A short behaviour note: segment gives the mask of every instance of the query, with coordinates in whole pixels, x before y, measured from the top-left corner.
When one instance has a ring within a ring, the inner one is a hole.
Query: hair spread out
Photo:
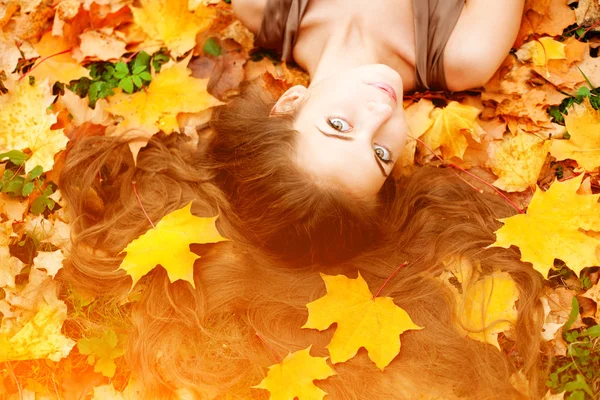
[[[316,184],[290,164],[294,133],[287,118],[268,118],[273,99],[250,87],[237,100],[217,111],[213,118],[213,135],[195,147],[185,137],[156,135],[134,163],[124,140],[106,137],[86,137],[79,139],[69,153],[59,184],[74,216],[72,251],[62,276],[79,289],[117,298],[128,294],[131,280],[117,269],[122,258],[118,255],[129,242],[151,227],[132,190],[133,181],[148,217],[154,221],[194,200],[192,211],[198,216],[220,215],[220,229],[231,241],[200,249],[203,257],[195,264],[195,289],[185,281],[170,283],[164,268],[155,268],[138,283],[144,286],[139,300],[133,305],[130,339],[126,347],[126,360],[150,398],[169,398],[177,387],[192,390],[199,399],[268,398],[267,392],[249,388],[261,382],[268,366],[276,363],[271,350],[283,359],[286,354],[312,345],[311,355],[327,356],[326,346],[333,332],[301,329],[308,316],[306,305],[326,292],[319,272],[356,277],[359,272],[375,291],[404,260],[409,262],[389,282],[381,295],[392,297],[423,330],[404,332],[399,356],[381,373],[362,350],[353,360],[333,366],[338,375],[317,383],[333,399],[371,399],[456,398],[495,399],[539,397],[540,391],[540,333],[543,315],[539,297],[542,285],[541,275],[521,262],[515,249],[489,248],[499,219],[514,212],[497,196],[481,195],[445,169],[423,168],[398,181],[389,180],[375,205],[355,201]],[[514,328],[514,357],[508,357],[492,346],[465,337],[454,328],[455,302],[450,292],[435,278],[443,269],[442,261],[457,255],[480,262],[484,274],[499,270],[509,272],[520,289],[518,320]],[[530,393],[520,393],[508,382],[519,367],[530,381]]]

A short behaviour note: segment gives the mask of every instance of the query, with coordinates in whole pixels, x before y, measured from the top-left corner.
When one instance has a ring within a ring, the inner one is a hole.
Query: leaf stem
[[[383,289],[389,282],[394,275],[402,268],[408,264],[408,262],[406,261],[400,265],[387,279],[379,289],[375,295],[373,296],[373,300],[374,299],[379,296],[379,295]]]
[[[43,58],[28,71],[20,76],[18,80],[19,81],[29,74],[32,71],[38,66],[44,62],[45,61],[53,57],[70,52],[71,50],[72,49],[68,49],[61,52],[56,53]]]
[[[141,208],[143,212],[150,224],[151,224],[152,228],[156,229],[156,227],[152,221],[144,208],[140,198],[137,192],[136,183],[136,181],[132,181],[132,185],[133,191]]]
[[[512,206],[521,214],[525,214],[524,210],[522,209],[497,188],[492,185],[474,174],[469,172],[458,166],[452,163],[447,162],[438,155],[426,144],[422,140],[418,138],[412,138],[424,146],[436,157],[445,165],[449,167],[457,169],[463,172],[477,180],[481,182],[492,189],[498,194]],[[482,190],[475,187],[457,174],[454,174],[474,189],[480,193],[484,193]]]
[[[274,350],[263,338],[260,334],[256,332],[256,335],[261,341],[270,351],[273,357],[277,362],[277,363],[281,364],[282,362],[281,358],[277,355]]]

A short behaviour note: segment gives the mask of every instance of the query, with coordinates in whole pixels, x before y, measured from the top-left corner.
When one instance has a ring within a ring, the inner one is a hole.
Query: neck
[[[337,21],[331,32],[327,37],[322,47],[321,53],[313,56],[313,62],[307,63],[306,67],[311,77],[311,85],[329,76],[340,73],[341,71],[363,65],[382,63],[381,51],[377,51],[379,48],[376,38],[368,34],[365,28],[355,17],[346,21]]]

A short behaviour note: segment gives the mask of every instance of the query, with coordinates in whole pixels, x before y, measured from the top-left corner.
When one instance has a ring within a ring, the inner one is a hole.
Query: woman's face
[[[403,87],[400,75],[390,68],[382,64],[373,64],[350,69],[312,84],[308,89],[298,86],[290,89],[280,100],[276,108],[281,104],[299,108],[294,123],[294,128],[300,132],[297,141],[297,162],[300,167],[321,179],[338,184],[358,196],[373,197],[380,189],[390,173],[404,146],[407,131],[402,104]]]

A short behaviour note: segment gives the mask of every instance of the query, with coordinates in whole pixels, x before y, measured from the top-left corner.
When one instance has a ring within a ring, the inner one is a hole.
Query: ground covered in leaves
[[[135,399],[130,370],[122,357],[131,302],[119,303],[103,298],[90,298],[54,282],[69,249],[69,220],[57,181],[69,142],[86,129],[102,135],[122,135],[132,129],[146,137],[130,144],[133,155],[158,131],[195,137],[210,118],[211,109],[237,94],[241,81],[262,78],[267,88],[280,89],[308,81],[306,74],[253,47],[253,36],[233,16],[227,0],[0,0],[0,399]],[[523,259],[547,279],[545,295],[544,355],[549,366],[547,399],[591,399],[600,397],[600,250],[600,184],[600,0],[527,0],[523,21],[513,50],[484,88],[462,93],[419,93],[405,96],[404,103],[411,136],[397,173],[408,173],[416,166],[428,163],[455,170],[478,190],[495,191],[520,212],[502,223],[495,246],[518,246]],[[493,283],[479,276],[479,269],[463,260],[448,260],[448,269],[441,277],[466,311],[456,322],[469,336],[509,353],[518,292],[509,274],[496,273]],[[358,280],[323,276],[329,294],[307,305],[310,315],[305,328],[325,329],[335,322],[339,326],[329,348],[332,362],[345,362],[362,346],[381,370],[399,353],[393,347],[380,354],[369,346],[369,340],[386,341],[390,338],[365,339],[363,334],[351,349],[344,340],[346,322],[353,328],[352,315],[333,321],[327,307],[349,296],[338,294],[356,286],[366,319],[377,308],[389,309],[394,338],[409,329],[419,329],[405,312]],[[145,242],[163,238],[169,223],[210,244],[222,240],[210,219],[194,218],[185,208],[171,214],[130,245],[122,267],[135,282],[157,264],[163,264],[172,280],[191,280],[193,259],[183,248],[177,262],[145,253]],[[283,360],[281,369],[270,369],[263,382],[256,382],[256,391],[278,390],[276,373],[311,363],[313,374],[298,391],[320,390],[311,383],[336,373],[326,362],[302,350]],[[481,317],[481,298],[489,299],[485,317]],[[515,386],[527,384],[515,376]]]

